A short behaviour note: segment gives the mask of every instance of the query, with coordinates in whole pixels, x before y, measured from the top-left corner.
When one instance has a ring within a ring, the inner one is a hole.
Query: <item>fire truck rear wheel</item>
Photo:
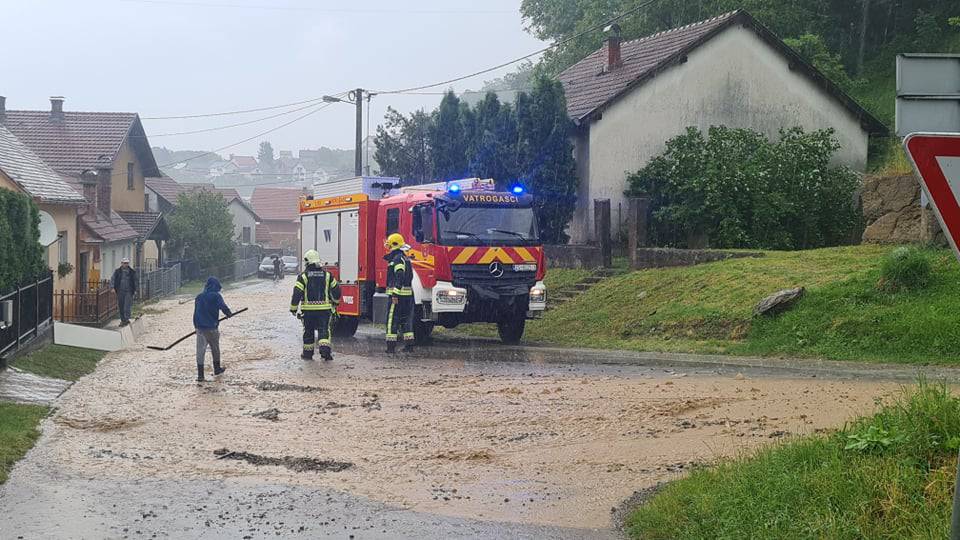
[[[498,333],[501,340],[504,344],[516,344],[520,342],[524,332],[526,319],[522,316],[518,316],[505,319],[497,323]]]
[[[359,317],[345,316],[341,315],[337,319],[333,329],[333,333],[334,337],[353,337],[359,325]]]

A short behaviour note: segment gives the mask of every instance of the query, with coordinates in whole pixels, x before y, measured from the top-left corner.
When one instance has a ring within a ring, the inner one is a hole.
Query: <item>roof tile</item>
[[[271,221],[299,221],[299,200],[303,195],[301,189],[256,187],[251,198],[251,203],[256,213],[262,220]]]
[[[86,201],[81,194],[66,182],[49,166],[8,130],[0,124],[0,169],[30,195],[42,202],[68,204],[81,204]]]

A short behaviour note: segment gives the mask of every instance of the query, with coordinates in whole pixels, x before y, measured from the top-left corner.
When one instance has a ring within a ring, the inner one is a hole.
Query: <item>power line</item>
[[[273,106],[232,111],[212,113],[172,116],[141,117],[141,120],[162,120],[185,119],[203,118],[212,117],[233,115],[279,109],[309,103],[313,103],[318,101],[322,101],[322,97],[317,97],[306,100]]]
[[[643,9],[659,1],[660,0],[648,0],[627,11],[572,36],[557,42],[539,50],[516,59],[482,70],[466,75],[431,84],[389,91],[376,91],[377,94],[403,94],[450,84],[491,72],[534,57],[546,52],[564,45],[587,34],[603,28],[626,17],[631,16]]]
[[[150,135],[151,138],[162,137],[187,135],[217,131],[256,123],[291,114],[314,107],[317,104],[312,104],[256,119],[238,123],[215,127],[182,132],[178,132],[155,134]]]
[[[283,11],[305,11],[329,13],[360,14],[387,14],[398,15],[409,14],[413,15],[434,14],[452,15],[461,14],[467,15],[486,14],[499,14],[514,13],[514,10],[454,10],[432,9],[379,9],[336,8],[305,6],[282,6],[201,2],[191,2],[176,0],[119,0],[128,3],[136,3],[160,5],[217,8],[240,9],[253,9]]]
[[[255,135],[228,145],[194,156],[162,165],[158,165],[159,169],[168,168],[174,165],[197,159],[206,156],[213,155],[221,151],[253,140],[293,124],[330,106],[332,103],[321,103],[308,112],[280,125]]]

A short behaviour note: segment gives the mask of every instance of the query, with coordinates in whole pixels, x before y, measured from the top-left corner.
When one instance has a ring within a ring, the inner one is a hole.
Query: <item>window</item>
[[[412,230],[413,235],[417,242],[424,243],[431,243],[435,242],[434,227],[434,207],[430,204],[423,204],[415,207],[413,211]]]
[[[67,231],[59,231],[60,240],[59,241],[59,258],[58,263],[65,263],[69,262],[69,250],[68,235]]]
[[[153,211],[151,208],[150,202],[150,198],[149,194],[145,193],[144,198],[144,210],[147,211]]]
[[[242,230],[242,234],[241,239],[242,237],[242,243],[250,244],[251,240],[251,228],[249,227],[243,227]]]
[[[134,179],[134,163],[128,161],[127,166],[127,190],[135,190]]]
[[[399,231],[399,224],[400,212],[398,208],[388,209],[386,213],[387,214],[386,221],[386,234],[388,235]]]

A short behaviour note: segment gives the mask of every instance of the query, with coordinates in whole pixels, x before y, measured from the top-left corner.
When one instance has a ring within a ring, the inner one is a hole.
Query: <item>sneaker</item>
[[[222,367],[218,368],[215,368],[214,373],[215,377],[216,376],[220,375],[225,372],[226,369]]]

